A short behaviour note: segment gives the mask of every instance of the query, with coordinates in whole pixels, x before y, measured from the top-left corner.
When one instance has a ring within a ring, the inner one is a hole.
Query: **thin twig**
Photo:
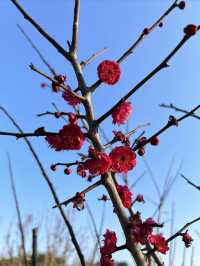
[[[189,184],[194,187],[198,190],[200,190],[200,186],[197,185],[192,182],[186,177],[182,174],[180,174],[182,178],[186,180],[188,184]]]
[[[89,64],[99,56],[106,52],[107,50],[107,48],[104,48],[100,50],[93,54],[87,59],[81,62],[80,64],[82,68],[82,69],[87,65]]]
[[[158,106],[165,108],[171,109],[177,111],[177,112],[181,112],[186,114],[189,112],[187,110],[177,107],[171,103],[171,104],[166,105],[168,104],[161,104]],[[196,115],[197,114],[192,114],[191,117],[193,117],[199,120],[200,120],[200,116]]]
[[[98,181],[85,189],[80,192],[81,193],[85,194],[89,192],[99,186],[102,185],[102,181],[100,180]],[[76,199],[76,196],[74,196],[58,204],[60,205],[64,205],[65,206],[72,202]],[[58,205],[54,205],[53,208],[57,208],[58,206]]]
[[[48,68],[50,71],[52,75],[56,76],[57,74],[56,72],[50,64],[49,64],[40,51],[29,36],[19,24],[17,24],[17,26],[22,33],[26,39],[30,44],[32,47],[36,52],[42,61]]]
[[[9,175],[10,179],[12,192],[15,204],[16,211],[17,213],[18,223],[21,240],[21,245],[23,253],[23,257],[24,265],[27,266],[28,266],[28,263],[26,251],[25,238],[24,232],[21,215],[20,208],[18,200],[17,195],[14,178],[13,171],[11,163],[10,155],[8,154],[7,153],[8,165],[9,171]]]

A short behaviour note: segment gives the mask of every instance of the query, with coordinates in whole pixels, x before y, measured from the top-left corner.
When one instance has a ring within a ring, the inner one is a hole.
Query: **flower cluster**
[[[108,230],[107,230],[105,234],[102,236],[104,236],[103,245],[100,249],[101,257],[101,266],[114,266],[114,261],[112,259],[112,253],[116,251],[117,238],[115,232]]]
[[[154,227],[160,227],[163,225],[158,224],[151,218],[146,219],[143,223],[141,218],[140,213],[136,213],[132,218],[129,225],[130,231],[132,238],[135,243],[139,243],[142,245],[148,244],[148,243],[153,245],[156,250],[164,254],[168,251],[169,248],[167,242],[164,237],[160,234],[155,235],[153,232]]]

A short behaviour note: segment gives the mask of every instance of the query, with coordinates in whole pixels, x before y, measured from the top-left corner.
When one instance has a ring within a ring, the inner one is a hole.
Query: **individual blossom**
[[[66,125],[60,130],[59,135],[62,139],[63,143],[63,149],[66,150],[77,150],[81,149],[82,146],[85,139],[85,137],[79,126],[76,124],[69,124],[67,125]]]
[[[100,249],[100,252],[102,256],[110,255],[116,250],[116,246],[117,240],[116,233],[107,229],[106,233],[102,236],[104,236],[103,245]]]
[[[54,92],[58,92],[59,90],[59,85],[56,83],[62,84],[63,85],[66,79],[66,76],[64,75],[56,75],[58,76],[54,76],[54,79],[58,82],[54,82],[53,80],[52,85],[52,91]]]
[[[129,191],[128,186],[124,185],[126,186],[117,185],[116,187],[120,198],[124,207],[126,208],[130,208],[131,207],[132,199],[132,192]]]
[[[99,79],[103,82],[109,85],[113,85],[119,81],[121,72],[120,69],[120,67],[118,63],[114,61],[106,60],[101,63],[100,64],[97,69]]]
[[[154,235],[153,234],[149,235],[148,239],[150,244],[152,244],[157,251],[163,254],[167,254],[166,253],[169,249],[168,244],[166,240],[163,236],[162,234],[158,234]]]
[[[85,169],[87,169],[91,175],[100,175],[104,174],[108,171],[111,166],[112,162],[110,157],[105,153],[99,153],[97,158],[94,157],[89,159],[85,161],[84,165]]]
[[[80,211],[80,210],[84,209],[85,195],[84,193],[77,192],[73,201],[73,208],[75,208]]]
[[[77,150],[81,149],[82,146],[85,139],[85,137],[79,126],[75,124],[67,124],[69,125],[65,125],[59,132],[58,135],[47,136],[46,139],[49,144],[51,148],[55,149],[56,151],[67,150]]]
[[[100,260],[101,266],[115,266],[115,264],[113,260],[111,255],[106,255],[108,256],[102,256]]]
[[[124,101],[126,102],[123,102],[116,107],[112,113],[113,123],[114,124],[120,125],[126,123],[132,112],[131,102]]]
[[[118,146],[120,147],[116,147],[111,151],[110,156],[110,157],[112,161],[112,167],[111,167],[113,172],[123,173],[127,173],[128,171],[133,169],[136,165],[136,155],[134,151],[128,146]]]
[[[73,94],[71,89],[70,86],[67,86],[67,90],[64,91],[62,95],[63,99],[70,105],[74,107],[75,106],[81,103],[81,100]]]
[[[185,244],[186,249],[187,248],[190,247],[193,240],[193,239],[188,232],[188,230],[184,233],[180,233],[181,237],[182,235],[182,240]]]

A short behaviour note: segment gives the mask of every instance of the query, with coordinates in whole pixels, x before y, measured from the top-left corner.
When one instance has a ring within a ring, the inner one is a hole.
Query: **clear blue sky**
[[[62,121],[49,117],[37,118],[35,114],[52,109],[51,102],[55,102],[62,110],[70,110],[59,96],[48,91],[40,89],[40,83],[45,80],[29,70],[28,66],[32,61],[39,69],[49,72],[16,27],[17,22],[23,27],[57,71],[68,76],[69,84],[73,87],[77,86],[70,66],[32,27],[21,15],[10,2],[5,0],[0,3],[1,14],[0,18],[1,38],[1,81],[0,104],[6,107],[14,116],[25,131],[32,131],[41,125],[50,130],[56,130],[62,126]],[[107,47],[108,51],[85,69],[85,79],[90,84],[97,79],[96,68],[103,59],[116,59],[127,49],[140,33],[142,29],[151,25],[172,1],[148,0],[131,1],[127,0],[83,0],[81,8],[79,47],[78,55],[81,61],[103,47]],[[132,97],[133,113],[130,123],[130,128],[135,128],[138,124],[150,122],[151,126],[147,130],[147,137],[165,124],[171,111],[158,107],[160,103],[174,103],[178,106],[191,109],[199,103],[200,52],[199,51],[200,38],[198,34],[186,44],[170,62],[171,66],[157,75]],[[94,95],[95,110],[97,117],[104,112],[149,72],[172,50],[182,37],[184,26],[190,23],[199,24],[200,2],[192,0],[185,11],[176,10],[168,17],[163,28],[156,29],[122,65],[122,74],[120,82],[114,87],[101,86]],[[36,217],[41,216],[48,212],[56,212],[51,209],[53,201],[46,184],[41,177],[39,170],[22,140],[17,141],[13,138],[0,137],[0,192],[1,198],[0,203],[1,213],[0,217],[2,228],[5,228],[15,213],[8,176],[6,152],[10,152],[14,168],[18,193],[23,213],[32,213]],[[193,177],[194,182],[199,183],[200,125],[198,120],[190,118],[182,122],[178,128],[172,128],[161,136],[161,142],[158,148],[147,147],[146,158],[159,184],[162,185],[171,160],[175,157],[174,173],[183,159],[182,171],[186,176]],[[41,25],[65,47],[66,40],[71,38],[73,1],[52,1],[44,0],[26,1],[19,1]],[[179,177],[165,207],[169,212],[172,201],[176,201],[176,228],[180,227],[187,221],[199,215],[198,205],[200,194],[185,183]],[[88,185],[75,175],[69,176],[64,176],[61,169],[55,174],[50,173],[59,195],[62,200]],[[33,143],[47,169],[52,162],[63,161],[71,161],[75,156],[68,152],[57,153],[48,149],[47,143],[42,139],[33,139]],[[134,194],[142,193],[152,199],[157,200],[155,190],[148,172],[144,179],[135,189]],[[106,227],[117,231],[121,235],[117,221],[113,216],[112,207],[108,206]],[[135,170],[128,175],[131,183],[146,169],[142,159],[138,157],[138,164]],[[92,209],[96,212],[101,208],[101,204],[95,200],[101,193],[97,191],[87,196]],[[0,117],[0,130],[16,131],[2,113]],[[148,200],[144,207],[137,209],[143,211],[143,217],[150,216],[155,208]],[[110,118],[104,125],[107,135],[113,129]],[[77,214],[77,220],[83,221],[87,221],[85,212]],[[192,231],[200,230],[200,225],[193,226]],[[115,258],[124,259],[123,254],[118,254]],[[169,235],[169,224],[165,234]],[[199,252],[197,240],[194,244]],[[169,215],[163,219],[169,219]]]

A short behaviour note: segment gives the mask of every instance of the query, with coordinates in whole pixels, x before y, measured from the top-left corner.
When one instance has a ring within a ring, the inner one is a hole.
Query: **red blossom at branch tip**
[[[185,244],[186,249],[187,248],[191,246],[193,239],[188,232],[188,230],[184,233],[180,233],[181,237],[182,235],[182,240]]]
[[[120,125],[126,123],[132,112],[132,109],[131,102],[122,102],[121,104],[116,107],[112,113],[113,123],[114,124]]]
[[[121,72],[119,64],[117,62],[108,60],[104,60],[98,67],[97,70],[99,79],[103,82],[109,85],[113,85],[119,81]]]

